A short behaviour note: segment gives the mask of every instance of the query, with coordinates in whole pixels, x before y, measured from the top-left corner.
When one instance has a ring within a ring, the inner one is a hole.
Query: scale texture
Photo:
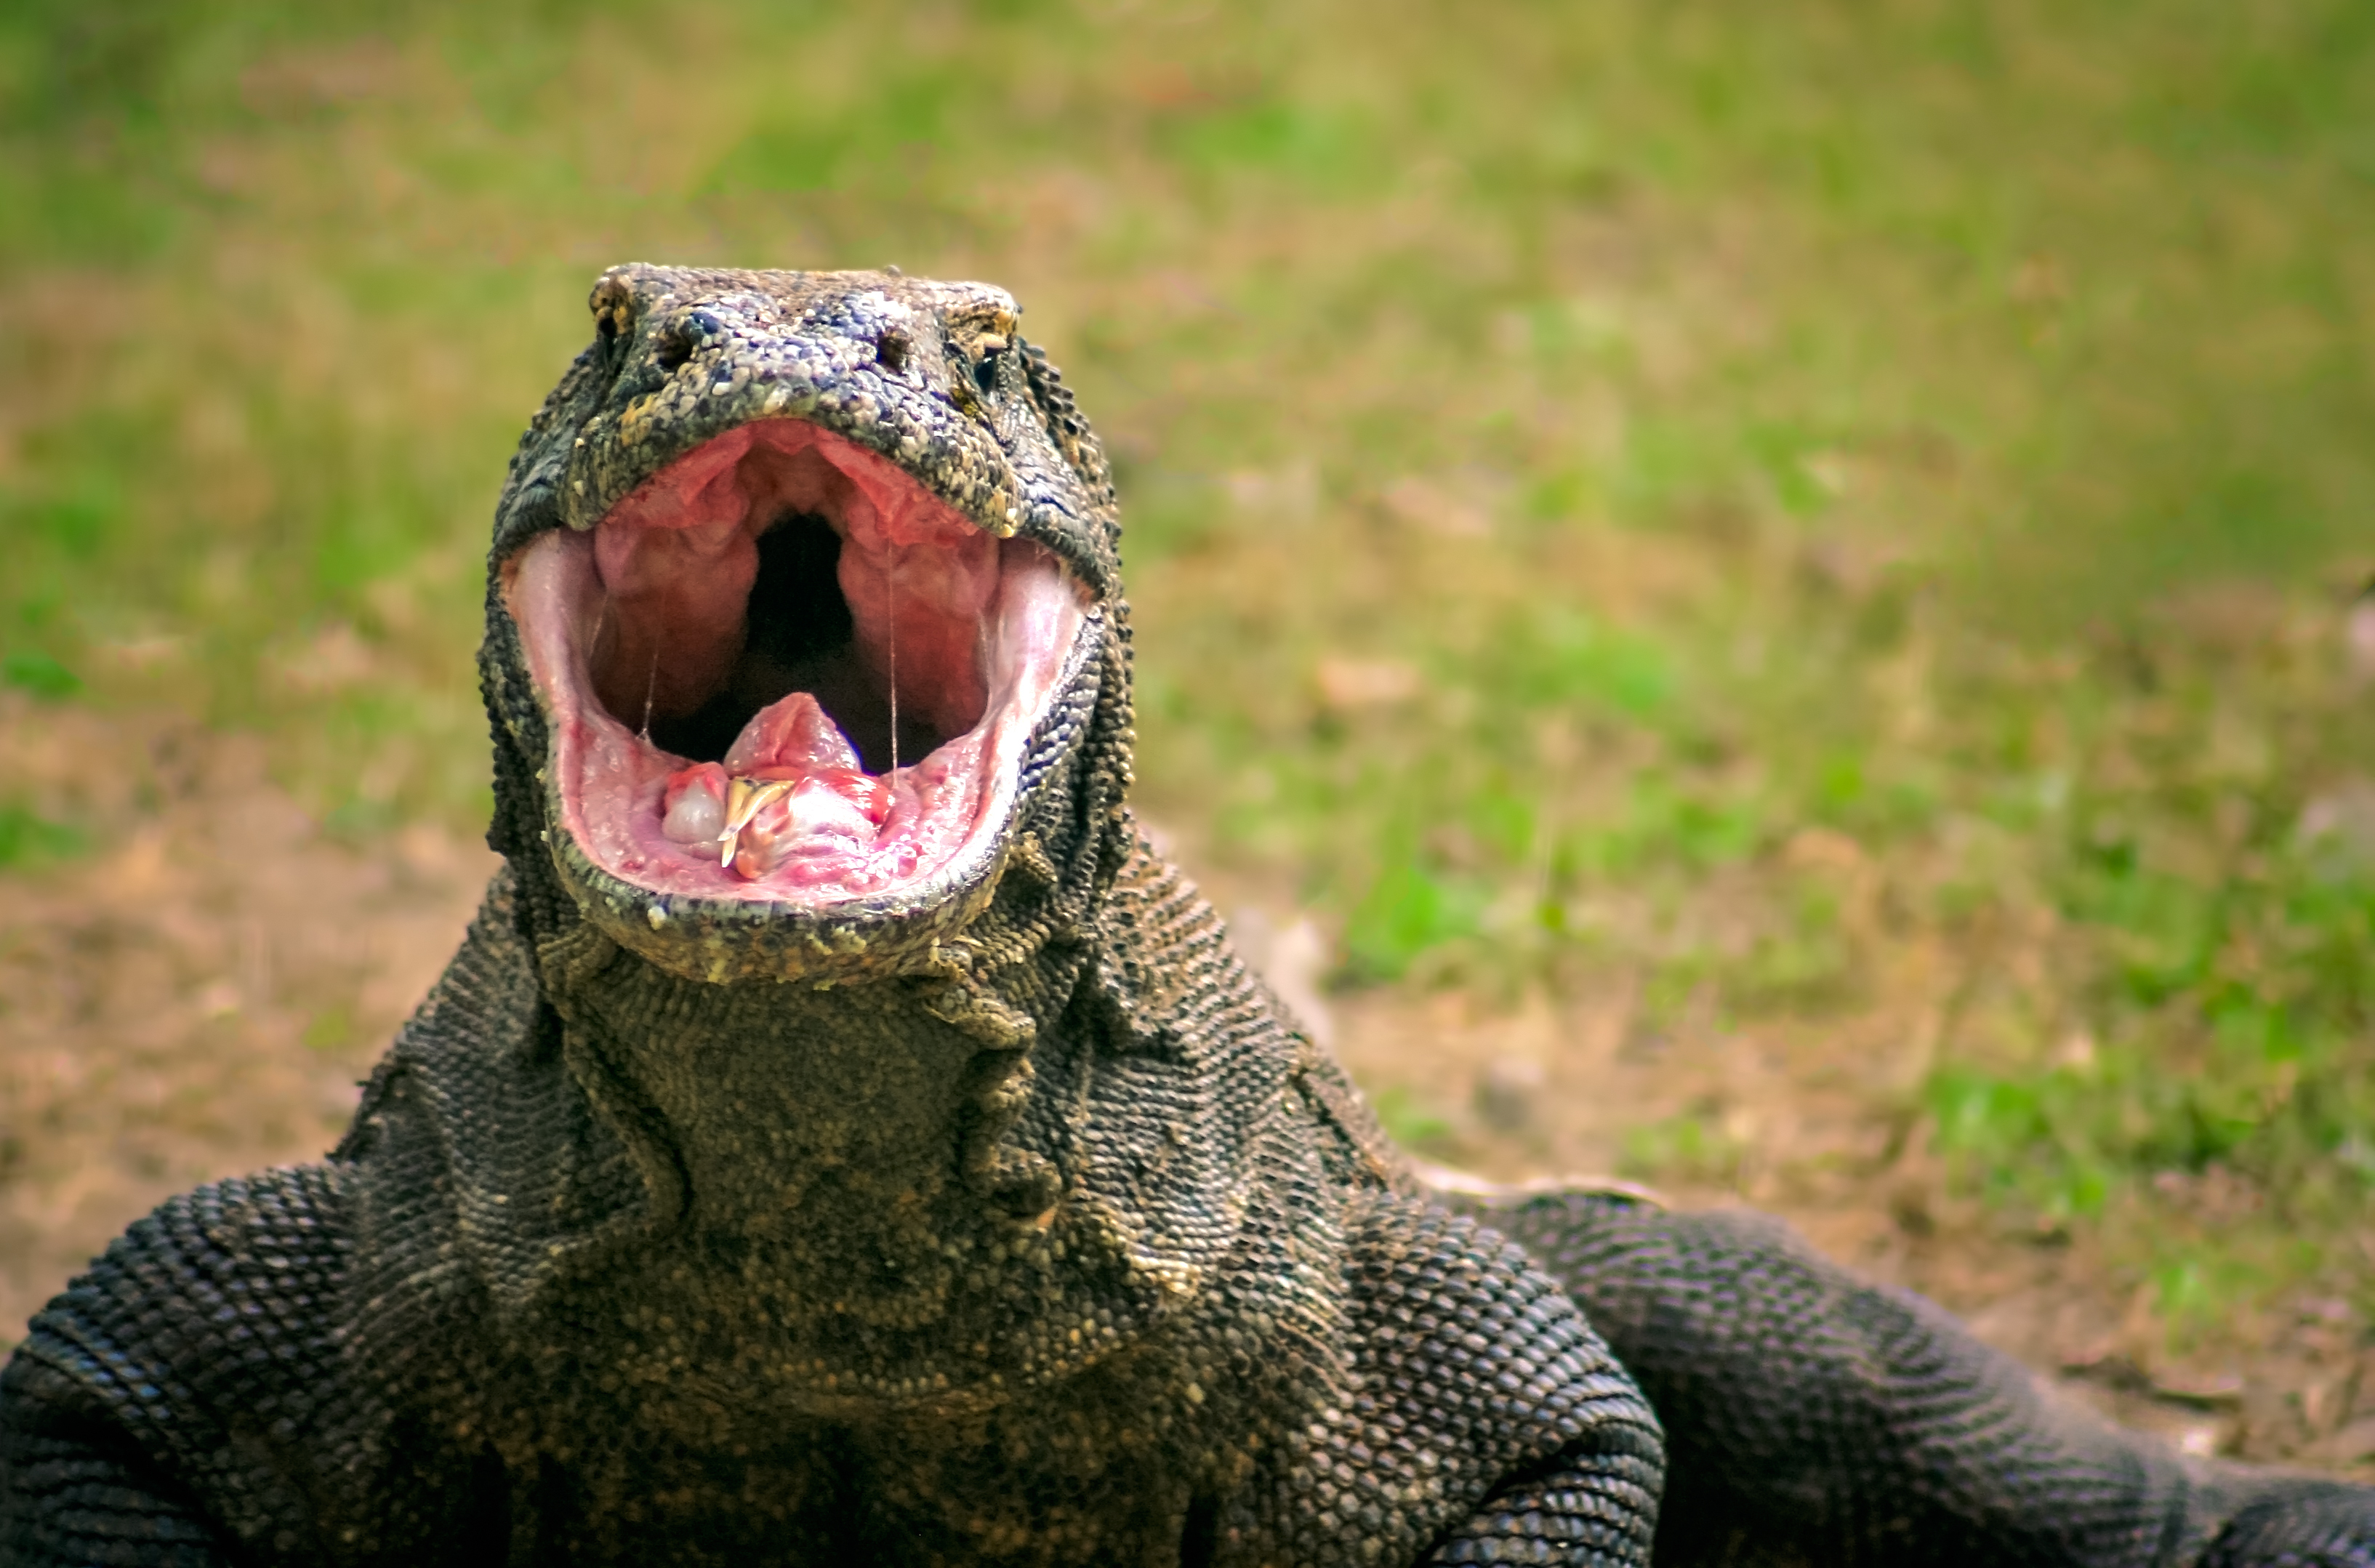
[[[622,269],[596,286],[597,335],[528,430],[498,510],[481,671],[494,731],[498,874],[460,953],[373,1074],[353,1129],[325,1161],[204,1187],[139,1220],[38,1317],[0,1380],[0,1562],[26,1564],[705,1563],[1152,1564],[1673,1563],[2375,1564],[2375,1504],[2357,1488],[2190,1461],[2043,1401],[2024,1375],[1921,1301],[1857,1284],[1762,1220],[1669,1214],[1617,1194],[1431,1194],[1388,1145],[1344,1077],[1237,961],[1211,911],[1130,820],[1128,645],[1113,490],[1093,434],[998,290],[880,275]],[[1052,549],[1096,600],[1022,760],[1018,795],[990,855],[877,899],[828,908],[657,900],[602,870],[558,824],[549,725],[504,594],[506,564],[547,529],[585,529],[669,460],[752,419],[805,419],[886,457],[981,527]]]

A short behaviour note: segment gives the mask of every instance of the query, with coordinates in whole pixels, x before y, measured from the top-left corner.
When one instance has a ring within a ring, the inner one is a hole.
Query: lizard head
[[[1000,289],[872,273],[731,272],[629,265],[604,274],[592,291],[595,335],[523,438],[498,514],[482,669],[498,737],[498,849],[546,858],[579,914],[662,967],[694,979],[835,978],[945,963],[1024,843],[1047,877],[1045,816],[1081,818],[1073,782],[1082,749],[1103,734],[1116,816],[1128,742],[1112,490],[1101,452],[1050,364],[1018,335],[1016,304]]]

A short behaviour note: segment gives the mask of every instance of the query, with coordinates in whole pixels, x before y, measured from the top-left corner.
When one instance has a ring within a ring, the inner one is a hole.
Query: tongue
[[[724,758],[724,766],[730,774],[748,775],[764,769],[783,769],[803,773],[829,771],[861,772],[860,760],[850,742],[810,693],[799,690],[760,711],[750,720]]]
[[[893,787],[861,772],[855,749],[810,693],[797,692],[762,710],[747,725],[722,763],[696,763],[669,776],[661,799],[664,836],[701,859],[710,856],[748,881],[784,872],[798,885],[834,877],[835,864],[871,851],[893,806]]]

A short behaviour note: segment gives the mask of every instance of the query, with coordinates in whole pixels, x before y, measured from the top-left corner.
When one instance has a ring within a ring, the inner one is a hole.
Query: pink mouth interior
[[[1085,594],[1049,550],[983,532],[885,458],[804,421],[767,420],[738,427],[675,461],[619,503],[590,536],[560,529],[541,536],[508,565],[507,597],[555,725],[554,765],[566,828],[598,866],[653,892],[819,903],[869,895],[945,867],[997,827],[1010,804],[1022,747],[1046,704],[1084,616]]]

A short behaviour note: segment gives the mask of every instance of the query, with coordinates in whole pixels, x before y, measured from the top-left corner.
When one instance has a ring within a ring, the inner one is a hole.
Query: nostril
[[[911,340],[903,330],[892,328],[882,333],[877,342],[877,360],[893,372],[904,371],[912,348]]]

